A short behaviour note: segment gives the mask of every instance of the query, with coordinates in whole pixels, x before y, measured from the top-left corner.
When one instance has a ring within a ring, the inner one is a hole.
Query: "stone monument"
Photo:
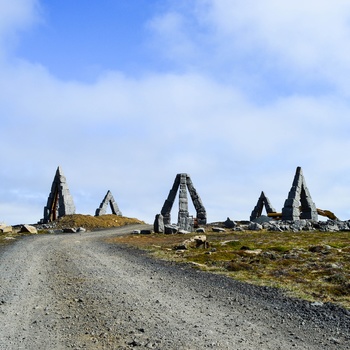
[[[98,209],[96,209],[95,216],[98,216],[106,214],[106,212],[108,204],[109,204],[113,215],[123,216],[116,202],[115,201],[113,196],[109,189],[108,191],[100,205]]]
[[[256,219],[262,215],[263,208],[265,207],[267,214],[276,212],[274,208],[272,206],[268,198],[263,191],[262,191],[257,203],[252,212],[250,217],[250,221],[252,221]]]
[[[307,219],[317,221],[318,217],[317,209],[315,203],[313,202],[305,181],[301,167],[297,167],[295,176],[293,181],[292,186],[289,192],[288,197],[285,201],[284,206],[282,210],[282,220],[289,220],[293,221],[303,219]]]
[[[43,222],[46,223],[53,221],[61,217],[66,215],[75,214],[75,207],[72,196],[70,194],[66,180],[66,177],[64,176],[60,167],[58,167],[51,187],[51,191],[47,200],[47,204],[44,208],[44,215]]]
[[[187,189],[190,195],[194,206],[196,210],[197,215],[196,219],[198,224],[206,224],[206,211],[198,194],[192,183],[191,179],[189,175],[185,173],[177,174],[173,185],[166,200],[165,201],[161,211],[161,216],[156,215],[157,222],[157,226],[162,226],[162,223],[159,223],[159,219],[163,217],[163,225],[171,225],[171,211],[178,189],[179,191],[179,201],[178,224],[179,228],[185,230],[189,231],[193,228],[194,222],[193,217],[189,215],[188,206],[188,200]]]

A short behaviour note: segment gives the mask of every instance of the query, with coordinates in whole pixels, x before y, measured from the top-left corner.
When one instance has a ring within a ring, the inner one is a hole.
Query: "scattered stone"
[[[175,225],[170,225],[170,224],[168,225],[164,225],[164,233],[167,234],[174,234],[178,232],[179,228],[179,227]]]
[[[209,246],[207,241],[207,237],[204,235],[200,235],[187,239],[173,248],[176,250],[186,250],[190,248],[198,248],[202,246],[205,248],[206,248]]]
[[[154,225],[154,229],[155,233],[164,233],[165,229],[164,224],[164,219],[162,214],[157,214],[155,217]]]
[[[22,225],[22,226],[19,232],[22,233],[26,233],[37,234],[37,230],[36,227],[29,225]]]
[[[263,229],[262,225],[256,222],[251,222],[248,226],[248,230],[257,231],[261,231]]]
[[[212,227],[212,231],[215,232],[225,232],[227,231],[223,228],[219,227]]]
[[[75,228],[64,228],[63,231],[65,233],[76,233],[77,231],[77,229]]]
[[[224,223],[223,223],[226,228],[235,228],[233,227],[237,226],[236,222],[233,221],[228,217]]]
[[[4,224],[0,225],[0,233],[12,233],[13,229],[12,226],[8,226]]]
[[[178,230],[177,234],[178,233],[179,234],[188,234],[191,232],[182,229]]]
[[[144,229],[140,231],[140,234],[146,235],[154,233],[153,232],[153,230],[149,229]]]

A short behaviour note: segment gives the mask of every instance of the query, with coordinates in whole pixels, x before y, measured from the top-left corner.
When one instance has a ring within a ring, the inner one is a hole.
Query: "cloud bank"
[[[62,80],[43,62],[34,62],[16,54],[16,47],[21,45],[21,33],[47,20],[38,1],[0,2],[0,24],[0,102],[1,126],[0,220],[12,224],[37,221],[41,218],[57,165],[62,167],[79,213],[93,215],[106,192],[110,189],[124,215],[141,219],[151,223],[163,205],[177,173],[189,172],[207,210],[209,221],[225,220],[228,216],[234,219],[248,219],[261,191],[265,192],[277,210],[281,209],[290,189],[296,167],[301,165],[313,199],[318,207],[332,210],[342,219],[349,219],[350,163],[346,156],[349,145],[349,111],[347,74],[350,66],[348,59],[350,6],[344,0],[331,5],[327,1],[294,2],[290,4],[269,0],[257,4],[252,1],[207,0],[186,2],[169,2],[167,7],[155,13],[143,26],[148,38],[147,46],[159,63],[159,70],[145,65],[143,72],[132,76],[120,69],[106,67],[89,83],[74,78]]]

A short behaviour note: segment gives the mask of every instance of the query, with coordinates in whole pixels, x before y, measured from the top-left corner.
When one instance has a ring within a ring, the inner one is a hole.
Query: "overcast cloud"
[[[142,30],[142,53],[115,65],[96,60],[93,71],[90,59],[99,47],[97,38],[86,38],[90,33],[81,33],[81,43],[77,40],[72,66],[80,47],[85,56],[80,57],[83,66],[77,74],[67,64],[65,78],[57,62],[65,55],[64,47],[58,46],[50,60],[46,45],[35,47],[35,54],[26,48],[26,39],[37,43],[44,38],[40,31],[54,32],[55,27],[51,14],[57,5],[48,1],[20,0],[12,1],[0,0],[0,111],[1,121],[0,220],[12,224],[38,221],[42,214],[57,166],[62,167],[79,213],[93,215],[107,191],[111,191],[124,215],[138,218],[150,223],[161,209],[177,173],[189,172],[207,210],[208,220],[248,219],[263,189],[275,208],[281,210],[290,188],[297,165],[302,167],[309,190],[317,207],[334,211],[341,219],[350,219],[350,162],[347,156],[349,148],[349,90],[350,6],[347,1],[303,1],[283,2],[270,0],[258,1],[207,0],[195,1],[167,1],[165,7],[154,1],[154,10],[135,30]],[[120,51],[111,34],[110,44],[115,46],[116,62]],[[84,40],[88,41],[91,57],[87,55]],[[64,33],[65,44],[69,46],[70,36]],[[78,16],[74,36],[80,31]],[[99,6],[99,2],[89,1],[90,7]],[[91,26],[105,26],[101,20]],[[106,12],[106,19],[114,14]],[[178,216],[174,207],[173,218]]]

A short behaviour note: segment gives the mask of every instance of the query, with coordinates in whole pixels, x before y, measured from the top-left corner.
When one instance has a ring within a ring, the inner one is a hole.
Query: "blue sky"
[[[118,0],[86,1],[0,0],[0,114],[1,118],[0,221],[11,224],[37,222],[41,217],[57,166],[62,167],[79,213],[93,215],[107,191],[111,191],[124,215],[153,222],[155,214],[159,213],[177,173],[189,172],[207,210],[209,221],[231,219],[248,219],[262,189],[277,210],[281,210],[292,183],[296,167],[301,166],[312,197],[317,207],[334,211],[343,220],[350,219],[350,162],[347,156],[349,148],[350,4],[346,1],[304,1],[282,2],[275,0],[252,1],[220,0]],[[173,220],[178,215],[174,207]]]

